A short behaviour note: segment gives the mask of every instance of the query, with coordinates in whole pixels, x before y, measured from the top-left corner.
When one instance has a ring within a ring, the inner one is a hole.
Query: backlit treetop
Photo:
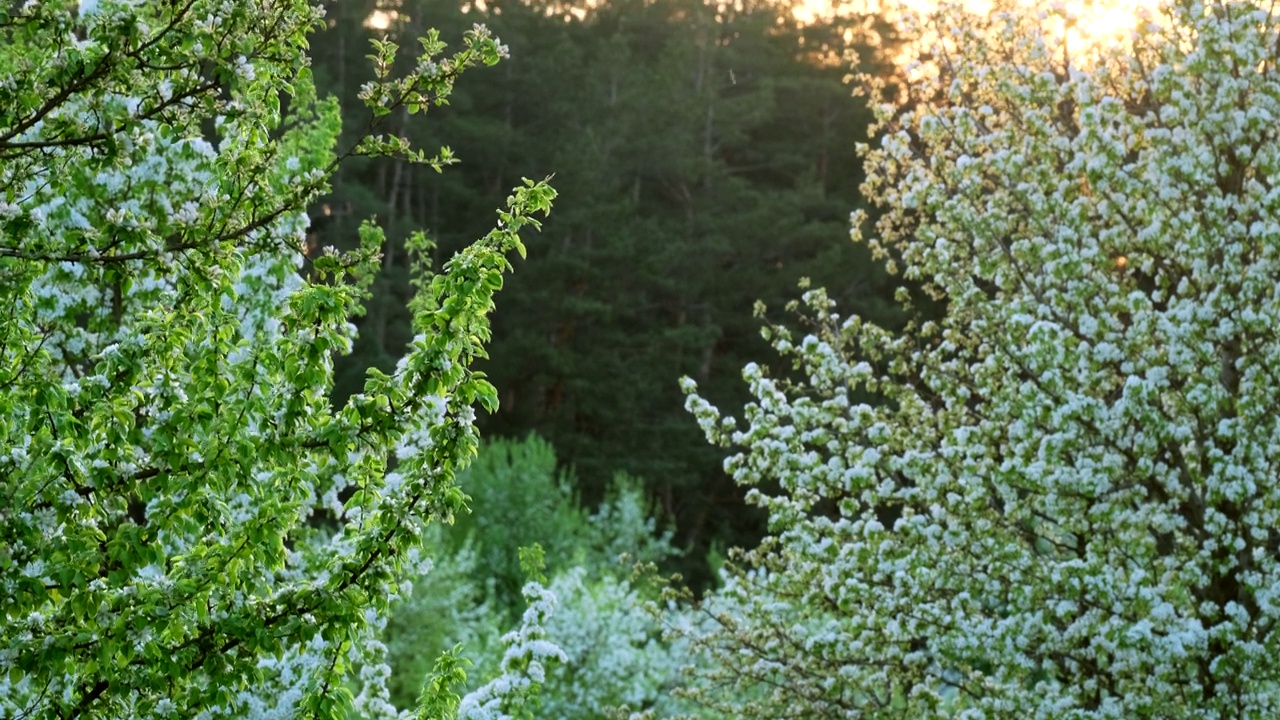
[[[1057,18],[1001,3],[1004,12],[977,19],[953,8],[937,16],[928,72],[881,109],[884,137],[868,154],[868,191],[887,211],[867,241],[945,303],[945,316],[894,336],[856,317],[841,317],[820,289],[805,294],[807,333],[770,328],[775,347],[795,369],[792,382],[752,364],[745,373],[756,398],[737,424],[694,395],[689,400],[711,439],[742,448],[726,465],[770,514],[772,535],[709,605],[724,623],[701,643],[719,659],[700,695],[743,716],[978,718],[1274,717],[1280,707],[1280,418],[1280,186],[1280,20],[1268,3],[1170,1],[1120,47],[1084,59],[1070,55],[1042,29]],[[713,691],[722,681],[752,690],[737,701]]]

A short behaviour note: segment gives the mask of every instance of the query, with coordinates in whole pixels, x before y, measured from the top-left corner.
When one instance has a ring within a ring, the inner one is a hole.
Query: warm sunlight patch
[[[1125,41],[1143,18],[1149,16],[1158,4],[1158,0],[1076,0],[1045,3],[1034,0],[1018,0],[1018,4],[1030,10],[1037,5],[1049,11],[1047,30],[1053,36],[1066,37],[1068,48],[1083,50]],[[833,4],[832,0],[803,0],[795,10],[796,17],[805,23],[820,17],[828,17],[838,10],[842,14],[876,14],[899,15],[904,11],[926,14],[937,10],[943,3],[938,0],[858,0]],[[996,3],[992,0],[959,0],[968,11],[988,14]]]

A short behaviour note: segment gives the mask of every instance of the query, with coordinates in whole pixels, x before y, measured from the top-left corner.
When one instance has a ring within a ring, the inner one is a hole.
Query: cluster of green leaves
[[[489,340],[488,316],[511,250],[524,251],[517,234],[548,209],[555,192],[540,182],[518,186],[494,229],[420,284],[408,351],[393,374],[374,372],[341,410],[330,405],[334,359],[351,350],[353,326],[378,265],[383,236],[370,226],[352,253],[325,252],[308,261],[306,206],[324,193],[339,161],[358,153],[395,154],[402,162],[439,165],[398,141],[375,141],[386,110],[442,103],[459,72],[496,61],[504,50],[483,27],[466,31],[462,50],[446,57],[434,36],[408,71],[378,78],[366,95],[373,112],[351,142],[340,142],[338,104],[317,100],[307,55],[307,36],[322,16],[306,2],[247,3],[218,0],[160,3],[106,1],[9,4],[0,9],[0,300],[8,312],[0,330],[0,609],[0,715],[98,717],[237,716],[267,711],[335,718],[354,702],[368,713],[384,691],[345,683],[351,669],[369,655],[380,614],[413,572],[423,522],[453,516],[464,502],[453,476],[476,452],[473,403],[493,406],[496,391],[471,365]],[[374,59],[389,65],[395,46],[382,44]],[[440,704],[427,692],[422,708]]]

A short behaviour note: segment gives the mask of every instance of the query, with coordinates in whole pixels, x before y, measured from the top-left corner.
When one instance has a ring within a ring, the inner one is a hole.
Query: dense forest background
[[[845,82],[852,50],[868,65],[886,67],[892,40],[876,19],[837,14],[804,20],[789,3],[747,1],[730,6],[699,0],[606,0],[596,3],[418,0],[394,4],[348,0],[328,3],[327,29],[313,38],[314,68],[320,89],[337,95],[354,133],[361,86],[371,79],[369,40],[387,35],[407,44],[432,27],[451,39],[478,22],[488,24],[511,50],[511,59],[464,82],[430,123],[404,113],[394,124],[419,147],[449,146],[461,162],[444,173],[389,160],[349,163],[336,178],[332,195],[312,210],[315,244],[350,247],[360,220],[375,215],[389,239],[355,351],[339,369],[338,400],[361,388],[366,367],[392,368],[410,337],[407,301],[411,293],[404,239],[421,228],[436,242],[436,265],[489,228],[508,188],[524,177],[553,176],[561,199],[500,297],[486,371],[501,394],[500,411],[479,421],[488,437],[537,434],[549,440],[583,503],[594,506],[621,472],[639,479],[658,513],[674,531],[674,545],[687,551],[681,569],[696,586],[710,579],[704,559],[718,547],[753,544],[763,530],[762,516],[750,510],[684,407],[677,379],[688,374],[722,407],[740,406],[748,399],[740,368],[751,359],[768,356],[752,307],[761,300],[776,317],[806,277],[829,290],[843,308],[892,327],[902,322],[890,279],[865,249],[848,241],[850,212],[861,205],[855,143],[866,140],[871,113]]]

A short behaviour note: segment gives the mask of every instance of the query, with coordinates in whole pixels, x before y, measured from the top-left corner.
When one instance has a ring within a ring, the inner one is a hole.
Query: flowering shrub
[[[497,229],[450,261],[439,275],[422,277],[414,307],[417,336],[393,376],[372,372],[363,391],[338,411],[328,401],[334,355],[350,350],[351,324],[376,265],[382,235],[367,225],[358,253],[317,255],[302,277],[306,208],[344,156],[380,154],[441,166],[449,154],[430,157],[397,138],[378,134],[380,119],[393,111],[418,112],[446,98],[459,71],[498,61],[505,49],[481,27],[467,34],[463,48],[445,58],[439,38],[428,35],[418,67],[404,77],[390,76],[393,44],[375,46],[376,81],[365,89],[372,130],[351,147],[334,149],[340,126],[334,101],[318,101],[307,70],[306,35],[320,16],[308,3],[205,0],[166,4],[100,0],[81,4],[29,3],[0,7],[0,302],[7,312],[0,331],[0,630],[0,717],[97,717],[336,716],[349,706],[372,716],[385,715],[375,632],[391,598],[416,570],[421,523],[453,514],[463,501],[452,476],[475,452],[474,402],[493,407],[497,394],[468,368],[488,337],[487,315],[520,232],[555,194],[532,181],[515,191]],[[424,693],[422,708],[438,708],[440,696]]]
[[[434,523],[423,530],[424,553],[433,559],[424,573],[413,579],[402,591],[387,615],[381,638],[387,647],[386,660],[391,672],[386,684],[389,701],[399,707],[411,707],[420,693],[423,678],[428,676],[442,653],[453,651],[459,661],[470,662],[460,686],[477,688],[499,664],[476,662],[502,656],[500,635],[512,622],[493,599],[492,583],[478,582],[476,578],[483,575],[474,543],[466,543],[454,551],[442,537],[453,528]]]
[[[778,326],[767,334],[796,375],[790,383],[753,364],[744,372],[755,396],[742,422],[723,417],[687,384],[689,405],[712,440],[741,448],[725,466],[771,516],[771,537],[738,560],[735,577],[715,600],[720,629],[694,638],[714,658],[690,692],[741,717],[1080,718],[1266,718],[1280,710],[1280,418],[1280,338],[1280,142],[1280,20],[1267,2],[1168,0],[1122,46],[1075,56],[1041,28],[1060,19],[1004,3],[981,19],[951,7],[934,19],[929,61],[895,105],[882,105],[883,141],[869,152],[866,191],[886,208],[871,244],[946,305],[940,321],[920,321],[898,336],[838,312],[820,289],[803,295],[809,330],[802,338]]]
[[[583,542],[584,516],[573,489],[570,473],[557,470],[555,451],[547,441],[533,435],[521,440],[485,439],[475,460],[458,478],[458,484],[471,499],[469,512],[461,513],[442,540],[460,559],[473,551],[477,560],[471,564],[473,584],[482,591],[491,583],[495,610],[515,618],[523,611],[522,590],[528,578],[521,568],[518,550],[536,543],[543,547],[549,568],[553,573],[569,564]]]
[[[544,440],[531,436],[521,441],[495,440],[484,442],[475,463],[457,477],[462,489],[473,496],[472,508],[451,527],[430,527],[426,534],[434,562],[432,570],[415,582],[411,596],[393,608],[384,637],[389,649],[391,700],[403,704],[411,699],[432,658],[442,650],[457,646],[457,655],[472,663],[465,686],[476,689],[504,671],[508,650],[498,635],[518,616],[501,587],[527,574],[520,548],[546,536],[545,560],[551,579],[543,589],[555,598],[556,614],[537,623],[542,638],[558,646],[564,659],[545,668],[537,718],[603,717],[608,710],[622,706],[660,710],[666,718],[672,705],[669,698],[684,663],[683,644],[669,645],[662,640],[663,626],[646,607],[657,595],[644,592],[626,577],[634,564],[658,563],[676,554],[667,531],[659,533],[639,480],[619,473],[609,494],[592,514],[582,507],[557,468],[553,449]],[[532,602],[527,581],[522,592],[526,607]],[[519,624],[528,625],[528,609]]]
[[[566,658],[549,673],[541,698],[544,718],[624,718],[630,720],[718,717],[674,695],[686,677],[687,667],[701,659],[692,656],[688,638],[696,624],[704,621],[702,613],[670,603],[660,603],[644,584],[616,574],[593,575],[586,566],[577,566],[553,578],[548,589],[558,598],[559,612],[546,625],[547,636],[563,650]],[[684,632],[666,632],[672,626]]]
[[[521,625],[501,638],[505,648],[497,676],[462,699],[459,709],[459,717],[463,720],[506,720],[510,718],[535,718],[532,709],[537,706],[539,688],[545,682],[548,665],[564,661],[567,657],[559,646],[547,640],[544,626],[552,618],[557,598],[539,583],[531,581],[522,589],[529,606],[522,616]]]

